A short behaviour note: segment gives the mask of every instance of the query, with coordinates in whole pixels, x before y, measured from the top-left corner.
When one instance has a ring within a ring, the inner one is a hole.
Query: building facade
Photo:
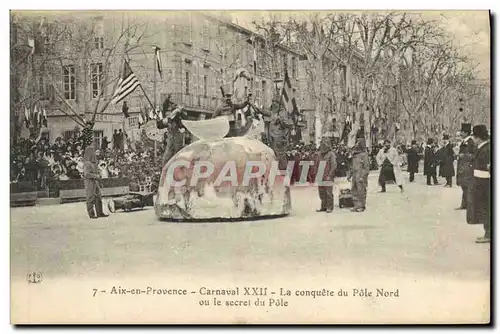
[[[123,129],[132,140],[138,137],[139,112],[149,110],[153,104],[159,109],[168,94],[175,103],[183,106],[192,119],[208,118],[221,102],[222,96],[221,88],[233,94],[233,100],[243,100],[247,92],[251,91],[253,102],[260,107],[268,108],[279,85],[276,79],[282,78],[287,70],[298,101],[306,101],[301,95],[301,80],[305,80],[304,70],[298,53],[283,46],[273,55],[266,51],[265,38],[229,21],[225,18],[202,12],[174,12],[170,11],[149,13],[108,11],[72,14],[68,21],[50,14],[24,19],[24,13],[17,14],[17,19],[12,23],[16,28],[16,45],[28,44],[29,35],[37,37],[31,71],[27,70],[30,89],[36,91],[38,98],[37,104],[47,110],[48,128],[44,130],[44,136],[52,141],[57,137],[70,137],[77,131],[75,122],[68,116],[68,109],[87,119],[97,110],[95,132],[96,142],[106,136],[109,141],[115,129]],[[142,85],[126,98],[130,118],[124,118],[121,104],[108,104],[120,75],[124,57]],[[47,27],[61,22],[68,26],[67,36],[55,40],[56,31]],[[235,79],[235,72],[246,70],[255,80]],[[156,69],[157,64],[153,47],[159,47],[161,70]],[[65,98],[63,102],[53,103],[54,95]],[[29,24],[37,27],[30,29],[18,29]],[[308,105],[300,105],[300,109],[308,109]]]

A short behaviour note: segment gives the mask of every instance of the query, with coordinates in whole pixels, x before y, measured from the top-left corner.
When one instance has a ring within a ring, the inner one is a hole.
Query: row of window
[[[76,100],[76,69],[75,65],[67,65],[63,67],[63,93],[66,100]],[[90,92],[92,98],[98,98],[103,88],[103,66],[100,62],[95,64],[91,64],[90,69]],[[50,95],[47,83],[44,77],[42,75],[39,79],[39,84],[40,100],[48,100]]]
[[[263,103],[267,102],[267,89],[268,91],[267,81],[263,80],[256,83],[255,91],[253,92],[258,103],[262,102]],[[182,90],[184,94],[189,95],[193,93],[191,89],[191,78],[192,74],[191,71],[185,71],[183,81],[183,90]],[[204,98],[209,96],[209,75],[204,75],[200,77],[201,83],[198,87],[202,87],[202,94]],[[222,85],[222,81],[219,81],[218,85]],[[223,70],[221,68],[221,75],[223,74]],[[194,92],[195,94],[198,92]]]

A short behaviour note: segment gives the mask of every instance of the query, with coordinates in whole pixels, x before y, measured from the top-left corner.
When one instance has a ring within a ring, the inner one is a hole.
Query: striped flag
[[[251,40],[253,51],[253,61],[252,65],[253,65],[254,74],[256,74],[257,70],[257,51],[256,44],[255,35],[253,35],[251,36]]]
[[[283,85],[282,92],[283,104],[286,109],[288,113],[292,113],[295,110],[296,104],[295,98],[293,92],[293,87],[292,87],[290,79],[288,75],[288,71],[286,69],[285,71],[285,77]]]
[[[342,133],[340,141],[345,143],[346,145],[348,141],[349,134],[352,130],[352,123],[349,116],[347,116],[344,127]]]
[[[39,124],[39,112],[36,106],[36,105],[35,103],[33,114],[33,123],[34,127],[37,127]]]
[[[138,125],[139,129],[145,122],[142,114],[142,111],[141,111],[138,116]]]
[[[29,128],[30,126],[30,112],[28,108],[24,107],[25,121],[26,128]]]
[[[35,52],[35,39],[33,38],[29,38],[28,41],[28,46],[32,47],[31,48],[31,54],[33,55]]]
[[[119,81],[117,89],[113,96],[113,104],[117,104],[134,91],[140,84],[137,78],[131,69],[127,61],[124,61],[124,66],[122,76]]]
[[[351,66],[349,65],[346,66],[345,77],[345,88],[346,96],[351,99],[352,99],[352,86],[351,88],[352,79]]]
[[[159,72],[161,78],[163,78],[162,73],[162,65],[160,53],[160,48],[156,46],[153,47],[153,48],[155,52],[156,63],[158,72]]]
[[[154,110],[151,108],[149,111],[149,112],[148,116],[149,120],[155,120],[156,118],[156,116]]]
[[[43,124],[47,129],[48,125],[48,121],[47,114],[45,109],[43,109],[43,117],[42,122]]]

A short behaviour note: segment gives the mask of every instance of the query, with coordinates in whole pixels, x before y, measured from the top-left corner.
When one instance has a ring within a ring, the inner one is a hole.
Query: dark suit
[[[478,147],[473,159],[473,176],[471,184],[472,189],[471,194],[472,196],[471,205],[467,207],[467,222],[470,224],[484,224],[485,236],[489,238],[490,234],[491,213],[490,212],[490,189],[491,185],[490,172],[491,157],[489,141]]]
[[[429,146],[426,146],[424,150],[424,173],[427,177],[427,185],[431,185],[431,176],[435,185],[438,183],[437,178],[437,158],[433,147]]]
[[[462,141],[459,147],[459,156],[457,164],[457,185],[462,188],[462,198],[460,208],[465,209],[468,204],[468,200],[469,186],[472,180],[473,174],[472,161],[474,156],[475,146],[472,137],[468,137],[463,141]]]
[[[324,162],[325,167],[323,175],[321,180],[316,179],[317,184],[322,181],[333,181],[336,167],[336,156],[333,150],[328,150],[320,152],[319,156],[318,167],[321,162]],[[318,184],[318,193],[320,198],[321,204],[320,210],[333,210],[334,206],[333,186],[322,186]]]
[[[446,180],[446,185],[452,186],[452,178],[455,174],[453,162],[454,160],[454,152],[452,147],[449,142],[448,144],[441,148],[438,153],[438,158],[440,162],[440,169],[439,171],[440,177],[444,177]]]
[[[412,182],[414,181],[414,175],[419,172],[418,171],[418,165],[420,157],[418,151],[416,147],[412,146],[407,152],[407,156],[408,170],[410,177],[409,181]]]

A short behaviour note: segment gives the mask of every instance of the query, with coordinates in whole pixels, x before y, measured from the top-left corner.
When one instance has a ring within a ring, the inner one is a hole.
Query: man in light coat
[[[103,208],[99,183],[99,179],[101,178],[97,163],[97,158],[95,150],[93,143],[92,145],[86,147],[85,149],[83,171],[83,175],[86,193],[86,206],[88,215],[92,219],[96,219],[102,217],[108,217],[103,212]]]

